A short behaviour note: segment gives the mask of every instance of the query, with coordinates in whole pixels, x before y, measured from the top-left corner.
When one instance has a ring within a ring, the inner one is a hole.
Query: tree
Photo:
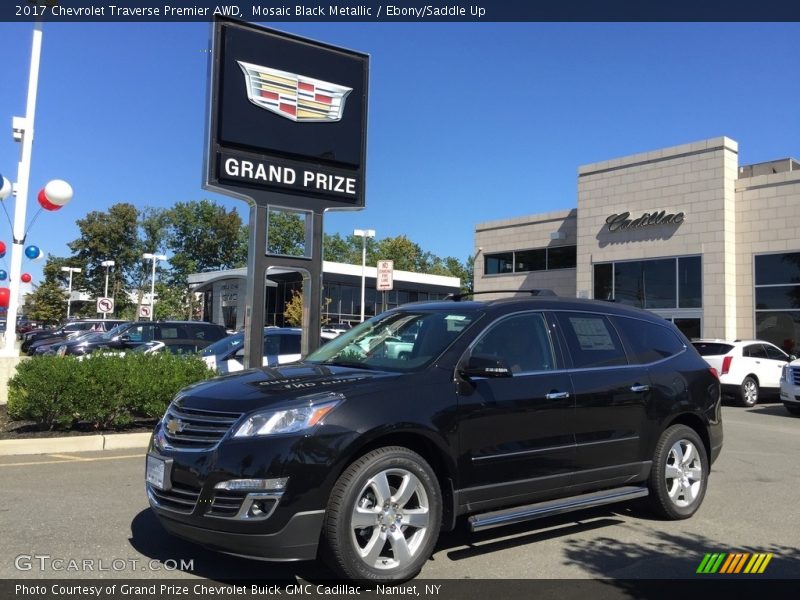
[[[235,210],[228,210],[206,199],[198,201],[176,203],[166,214],[167,230],[167,247],[173,252],[170,261],[170,281],[175,284],[186,285],[189,274],[194,273],[235,268],[246,265],[247,251],[246,234],[243,230],[241,218]]]
[[[267,253],[293,256],[301,256],[305,254],[305,222],[299,214],[290,211],[270,210],[267,234]]]
[[[61,322],[66,317],[66,308],[67,294],[63,288],[55,281],[45,281],[33,292],[26,296],[26,313],[29,318],[38,322],[52,324]]]
[[[283,315],[288,326],[297,327],[302,327],[303,299],[303,295],[301,291],[297,289],[293,289],[291,299],[285,305],[285,309]],[[324,313],[326,308],[331,302],[331,298],[325,298],[322,303],[321,312]],[[327,323],[328,319],[323,314],[321,322],[323,325]]]
[[[141,258],[142,248],[138,237],[139,219],[139,211],[130,203],[119,203],[110,207],[107,212],[92,211],[83,218],[76,221],[81,236],[67,245],[74,254],[68,261],[79,263],[69,265],[81,267],[83,271],[77,279],[73,279],[73,287],[86,290],[97,297],[104,291],[106,269],[100,265],[103,260],[115,260],[115,266],[111,274],[110,284],[116,298],[120,298],[121,292],[138,284],[141,276]]]

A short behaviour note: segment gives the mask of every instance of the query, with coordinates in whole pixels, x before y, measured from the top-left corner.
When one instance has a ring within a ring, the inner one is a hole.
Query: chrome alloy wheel
[[[703,469],[700,455],[692,442],[685,439],[680,439],[670,449],[664,474],[668,496],[675,506],[683,508],[693,504],[701,492],[703,480]]]
[[[743,395],[745,404],[749,406],[753,405],[757,402],[758,396],[758,387],[756,383],[751,379],[747,379],[743,385]]]
[[[426,538],[429,529],[430,509],[428,496],[420,480],[412,473],[404,469],[394,468],[379,472],[368,480],[358,495],[351,516],[351,539],[358,555],[370,568],[381,569],[403,568],[413,560]]]

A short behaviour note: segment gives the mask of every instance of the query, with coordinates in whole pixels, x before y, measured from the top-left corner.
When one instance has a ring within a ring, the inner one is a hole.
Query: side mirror
[[[512,376],[511,370],[504,360],[492,355],[476,354],[470,356],[467,361],[459,370],[460,374],[465,378],[476,377],[499,378]]]
[[[793,361],[797,360],[797,359],[796,355],[792,354],[790,354],[789,357],[789,362],[793,362]]]

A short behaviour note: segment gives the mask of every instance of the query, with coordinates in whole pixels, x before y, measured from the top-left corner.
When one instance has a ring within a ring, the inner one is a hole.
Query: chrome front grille
[[[147,488],[148,493],[159,507],[176,512],[187,514],[191,514],[194,510],[200,495],[200,489],[183,486],[174,486],[168,491],[159,490],[148,483]]]
[[[215,411],[181,407],[177,406],[173,403],[169,407],[162,421],[162,427],[164,438],[171,447],[178,449],[203,450],[214,446],[230,429],[233,424],[241,417],[242,413]]]
[[[789,367],[789,381],[796,385],[800,385],[800,368]]]

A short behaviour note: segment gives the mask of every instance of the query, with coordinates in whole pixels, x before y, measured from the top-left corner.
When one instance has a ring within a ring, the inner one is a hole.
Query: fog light
[[[236,479],[220,482],[214,486],[216,490],[237,491],[280,491],[284,490],[288,482],[288,478],[275,478],[271,479]]]
[[[261,502],[255,501],[251,506],[249,512],[249,516],[256,517],[263,516],[266,512]]]

